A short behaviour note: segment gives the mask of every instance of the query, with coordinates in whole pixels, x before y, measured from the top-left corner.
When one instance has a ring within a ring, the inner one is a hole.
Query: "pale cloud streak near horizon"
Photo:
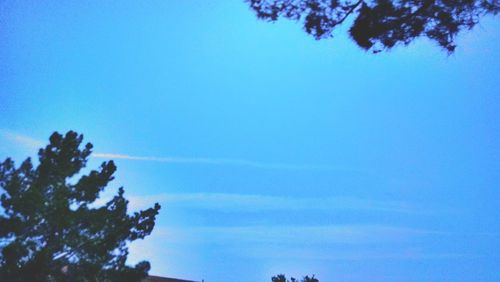
[[[230,242],[240,244],[244,242],[251,244],[287,244],[302,243],[305,239],[311,244],[319,246],[326,244],[376,244],[387,243],[392,244],[407,241],[412,237],[429,236],[444,236],[453,234],[436,230],[415,228],[394,225],[374,224],[339,224],[317,225],[278,225],[221,226],[163,226],[156,229],[152,236],[158,238],[162,238],[162,241],[172,243],[201,243],[205,244],[210,243]]]
[[[219,245],[218,255],[230,252],[239,252],[241,256],[248,258],[263,259],[303,258],[313,260],[317,259],[326,260],[347,260],[426,259],[444,259],[470,257],[474,254],[434,252],[425,252],[408,244],[415,241],[451,237],[456,234],[430,229],[414,228],[402,226],[382,224],[339,224],[317,225],[278,225],[222,226],[166,226],[158,227],[147,241],[136,242],[131,245],[131,261],[138,261],[145,250],[154,250],[165,245],[172,246],[166,252],[172,251],[173,246],[180,246],[196,249],[202,246]],[[381,253],[378,247],[382,245],[393,247]],[[332,251],[338,245],[343,246],[342,250]]]
[[[291,211],[322,211],[345,210],[370,211],[415,214],[433,214],[435,210],[428,210],[424,211],[400,201],[387,201],[367,199],[352,197],[324,197],[320,198],[308,197],[296,197],[242,194],[216,193],[159,193],[161,194],[143,195],[144,196],[132,195],[128,196],[131,210],[137,210],[147,208],[151,206],[156,202],[173,207],[188,209],[202,209],[218,211],[247,212]]]

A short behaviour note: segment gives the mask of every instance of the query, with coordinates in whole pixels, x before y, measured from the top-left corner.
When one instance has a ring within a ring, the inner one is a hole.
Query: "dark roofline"
[[[174,278],[162,277],[158,276],[150,275],[141,282],[195,282],[197,281],[178,279]]]

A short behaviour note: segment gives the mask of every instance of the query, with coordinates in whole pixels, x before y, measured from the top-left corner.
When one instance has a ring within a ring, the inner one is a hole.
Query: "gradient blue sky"
[[[375,55],[360,50],[347,37],[343,26],[332,40],[316,41],[305,34],[297,23],[283,21],[273,25],[257,20],[244,1],[2,1],[0,9],[0,158],[13,157],[19,162],[27,156],[33,156],[53,131],[77,130],[95,145],[95,154],[88,166],[95,167],[105,159],[115,159],[119,171],[105,198],[122,184],[134,210],[158,201],[163,205],[154,233],[144,241],[132,244],[130,262],[147,259],[152,263],[152,274],[208,281],[269,281],[272,274],[283,273],[297,276],[314,273],[323,281],[500,281],[500,67],[500,24],[489,17],[472,31],[459,36],[457,53],[449,57],[432,43],[422,39],[407,47]]]

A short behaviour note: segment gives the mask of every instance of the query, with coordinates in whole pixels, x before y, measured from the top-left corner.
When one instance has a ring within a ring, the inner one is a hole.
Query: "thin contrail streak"
[[[231,166],[250,167],[262,169],[287,170],[303,170],[326,171],[336,171],[351,172],[375,175],[373,172],[366,170],[343,166],[324,165],[314,164],[301,164],[279,163],[266,162],[233,158],[216,158],[194,157],[168,157],[146,156],[136,156],[124,154],[106,153],[93,153],[92,157],[96,158],[113,159],[119,159],[137,161],[145,161],[166,163],[179,164],[191,164],[208,165]],[[34,138],[6,130],[0,128],[0,135],[12,142],[30,148],[41,148],[44,142],[43,142]]]
[[[122,154],[100,153],[95,153],[91,155],[96,158],[119,159],[141,161],[148,161],[168,163],[191,164],[223,165],[242,166],[266,169],[277,169],[300,170],[313,170],[336,171],[356,171],[361,172],[361,170],[352,169],[350,168],[327,165],[305,164],[272,163],[263,162],[241,159],[213,158],[201,158],[179,157],[158,157],[136,156]]]

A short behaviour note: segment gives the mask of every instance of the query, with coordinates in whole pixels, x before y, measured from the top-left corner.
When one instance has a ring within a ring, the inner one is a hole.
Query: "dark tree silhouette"
[[[287,280],[286,276],[283,274],[279,274],[277,275],[272,277],[271,280],[273,282],[299,282],[298,280],[293,277],[290,278],[290,280]],[[314,275],[311,277],[310,277],[306,275],[300,282],[319,282],[319,281]]]
[[[35,169],[29,157],[17,169],[10,158],[0,164],[0,188],[5,191],[1,194],[0,201],[3,209],[0,213],[0,281],[139,281],[148,274],[150,266],[145,260],[132,267],[125,265],[128,253],[127,243],[148,236],[153,229],[160,207],[157,203],[153,208],[127,215],[127,201],[124,197],[124,189],[120,188],[118,194],[102,206],[97,207],[95,202],[101,192],[113,178],[116,168],[113,161],[104,162],[98,170],[93,170],[86,175],[77,177],[79,172],[86,164],[92,148],[90,142],[80,149],[83,136],[71,131],[64,136],[57,133],[51,135],[49,145],[38,151],[39,163]]]
[[[270,21],[277,21],[280,17],[299,21],[303,21],[305,31],[318,39],[330,37],[335,27],[341,24],[352,15],[355,19],[349,31],[350,35],[359,46],[366,50],[371,50],[376,53],[384,49],[389,49],[398,44],[408,44],[418,37],[423,36],[435,41],[442,47],[450,53],[454,51],[456,46],[454,41],[457,34],[462,30],[474,27],[482,16],[489,14],[496,15],[500,9],[500,4],[498,0],[246,0],[256,13],[258,18]]]

